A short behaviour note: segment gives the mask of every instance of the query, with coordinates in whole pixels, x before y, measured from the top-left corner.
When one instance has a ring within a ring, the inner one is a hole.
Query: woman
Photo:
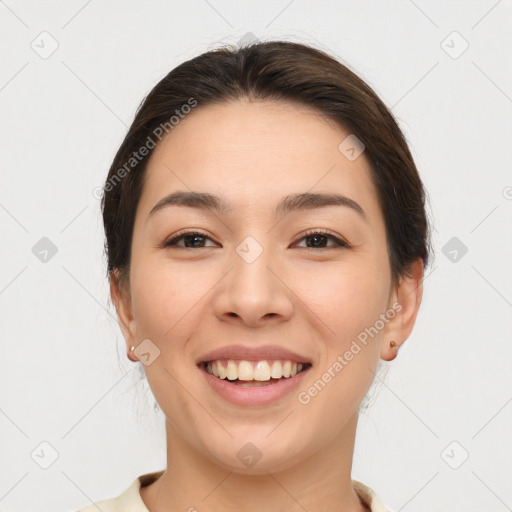
[[[102,511],[261,511],[388,511],[371,488],[350,478],[359,407],[373,380],[379,360],[392,361],[413,329],[422,295],[422,280],[430,252],[424,188],[402,133],[386,106],[359,77],[327,54],[300,44],[276,41],[207,52],[175,68],[148,94],[115,158],[104,187],[103,210],[111,294],[130,359],[142,362],[151,389],[166,418],[167,469],[138,477],[120,496],[96,503]],[[94,504],[83,511],[98,510]]]

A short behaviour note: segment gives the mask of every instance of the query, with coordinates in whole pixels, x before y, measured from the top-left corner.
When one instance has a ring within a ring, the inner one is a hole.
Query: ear
[[[410,266],[409,276],[400,278],[398,284],[391,292],[390,296],[389,309],[393,308],[397,314],[386,324],[381,344],[381,351],[380,355],[383,360],[390,361],[396,358],[399,348],[408,338],[414,326],[423,294],[423,280],[424,268],[422,259],[418,258]],[[391,341],[394,341],[396,345],[392,346]]]
[[[138,345],[136,324],[133,315],[131,301],[131,294],[129,284],[124,282],[120,277],[119,269],[114,269],[110,274],[110,289],[111,297],[117,312],[119,325],[126,342],[128,358],[134,362],[138,361],[129,347]]]

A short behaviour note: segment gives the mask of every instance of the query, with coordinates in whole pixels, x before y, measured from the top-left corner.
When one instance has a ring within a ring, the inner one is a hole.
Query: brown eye
[[[306,245],[306,248],[314,248],[327,249],[335,247],[349,247],[349,244],[335,236],[329,232],[325,231],[312,230],[305,233],[300,240],[308,240],[312,241]],[[334,246],[326,247],[325,244],[330,240],[334,242]]]
[[[163,247],[168,247],[175,246],[185,248],[201,248],[205,247],[204,242],[207,240],[212,240],[204,234],[197,232],[187,232],[174,237],[168,241],[164,242]],[[184,241],[184,245],[179,244],[177,243],[182,240]]]

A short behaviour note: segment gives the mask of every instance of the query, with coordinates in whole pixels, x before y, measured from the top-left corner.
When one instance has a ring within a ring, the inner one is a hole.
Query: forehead
[[[147,165],[145,182],[140,206],[148,211],[161,198],[174,190],[190,190],[214,193],[230,198],[232,203],[244,208],[253,204],[261,208],[270,201],[273,205],[285,194],[309,192],[337,192],[364,204],[371,215],[376,206],[375,190],[370,177],[369,166],[364,154],[351,161],[338,148],[351,133],[316,111],[304,106],[285,102],[263,101],[250,102],[245,100],[196,108],[175,126],[155,148]]]

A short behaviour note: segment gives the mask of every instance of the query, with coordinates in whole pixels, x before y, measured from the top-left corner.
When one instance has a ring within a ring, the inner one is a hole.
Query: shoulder
[[[386,507],[377,495],[373,489],[360,482],[356,480],[352,480],[352,484],[355,491],[365,506],[372,512],[393,512]]]
[[[115,497],[98,501],[84,508],[74,511],[75,512],[98,512],[99,509],[103,512],[149,512],[141,498],[139,490],[141,486],[148,485],[157,479],[164,471],[149,473],[137,477],[122,493]]]

